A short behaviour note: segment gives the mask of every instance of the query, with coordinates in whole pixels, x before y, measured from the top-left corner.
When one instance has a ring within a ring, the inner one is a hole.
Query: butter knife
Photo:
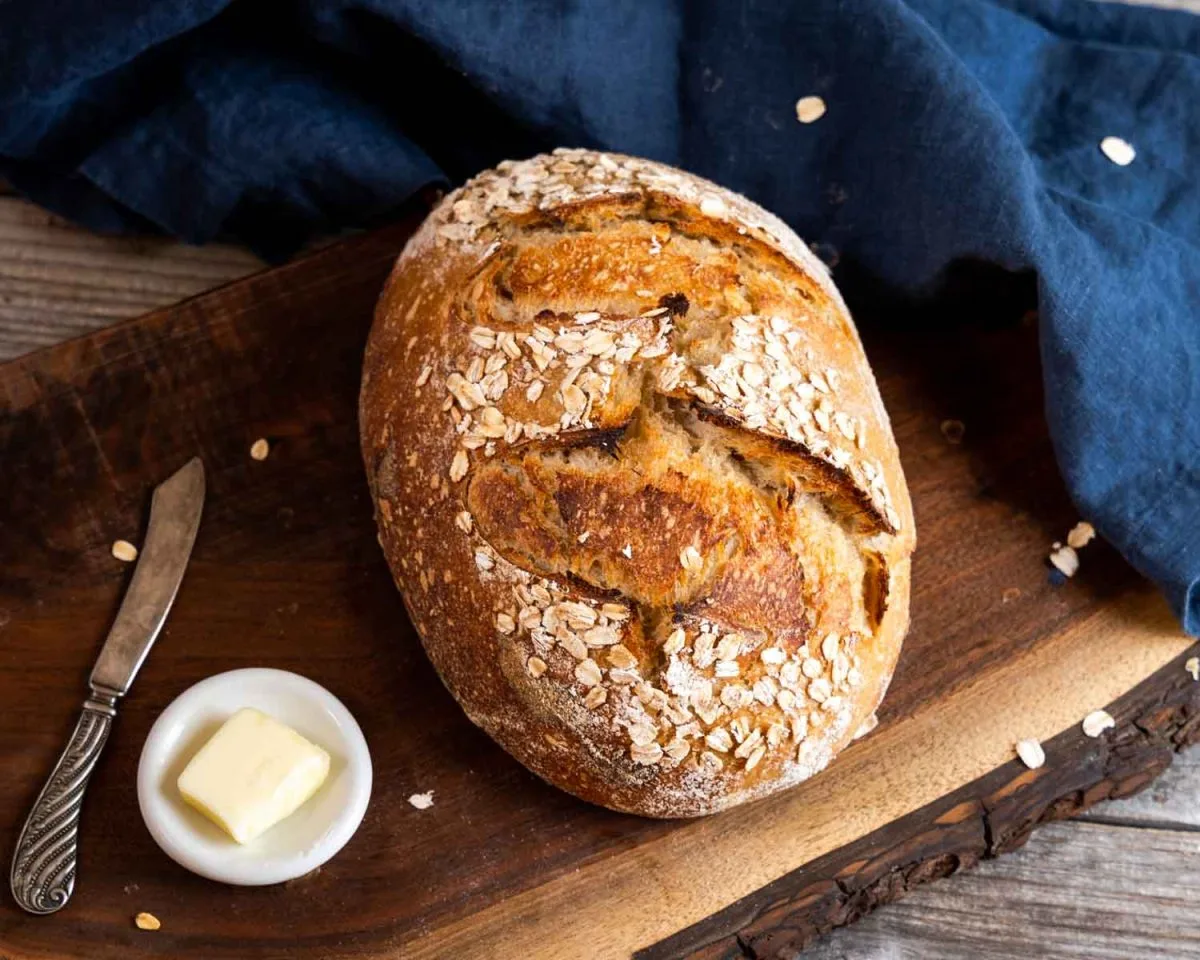
[[[203,462],[196,457],[155,489],[146,537],[129,587],[89,679],[90,692],[69,742],[35,802],[17,842],[10,875],[11,890],[19,906],[34,914],[50,914],[60,909],[70,900],[75,884],[79,815],[87,783],[108,737],[119,699],[126,694],[162,627],[180,585],[197,533],[206,491]]]

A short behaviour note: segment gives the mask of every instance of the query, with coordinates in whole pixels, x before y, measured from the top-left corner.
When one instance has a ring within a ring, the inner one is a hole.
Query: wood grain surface
[[[864,332],[902,447],[923,537],[914,574],[914,626],[878,731],[854,747],[827,774],[780,798],[696,823],[662,824],[592,809],[539,783],[470,726],[426,665],[377,551],[354,440],[358,362],[373,299],[405,227],[334,247],[280,271],[0,368],[0,570],[0,688],[10,709],[0,719],[0,756],[10,777],[0,791],[0,819],[10,840],[65,736],[87,672],[129,572],[107,552],[113,538],[138,539],[150,487],[194,452],[205,456],[213,486],[205,526],[174,614],[128,701],[88,799],[79,891],[70,908],[54,918],[27,918],[8,903],[0,914],[0,945],[8,956],[350,957],[499,955],[587,956],[713,954],[788,956],[815,936],[927,880],[1023,842],[1033,824],[1145,784],[1194,733],[1195,692],[1178,655],[1187,645],[1156,596],[1102,543],[1087,548],[1080,577],[1059,588],[1048,583],[1044,552],[1075,520],[1054,468],[1040,413],[1034,326],[1012,315],[983,329],[867,320]],[[141,742],[156,714],[191,681],[246,664],[283,666],[314,677],[343,698],[361,721],[374,751],[378,781],[367,821],[348,849],[316,875],[278,889],[233,890],[192,877],[160,854],[138,820],[132,782]],[[1119,701],[1120,728],[1097,742],[1076,730],[1085,711],[1118,698],[1166,663],[1168,667]],[[1052,736],[1047,767],[1033,775],[1010,759],[1013,739]],[[950,446],[937,427],[949,415],[967,423],[965,443]],[[165,926],[151,937],[132,928],[137,910],[155,911]],[[260,435],[274,442],[267,462],[250,461],[248,447]],[[419,813],[404,798],[434,788],[435,807]],[[1078,830],[1130,829],[1077,823]]]
[[[263,263],[245,250],[221,244],[198,248],[163,239],[101,237],[84,232],[16,197],[0,195],[0,360],[4,360],[179,301],[263,268]]]
[[[997,858],[944,883],[929,884],[888,909],[829,936],[802,955],[807,960],[1009,960],[1016,957],[1036,957],[1045,960],[1127,960],[1154,957],[1179,959],[1200,957],[1200,896],[1192,863],[1200,856],[1200,834],[1128,827],[1108,828],[1089,823],[1054,823],[1040,830],[1022,854]]]

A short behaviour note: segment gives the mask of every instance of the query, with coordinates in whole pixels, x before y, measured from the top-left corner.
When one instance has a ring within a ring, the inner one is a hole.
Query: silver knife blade
[[[132,579],[90,678],[92,688],[120,697],[127,692],[164,623],[182,580],[198,530],[205,496],[205,476],[202,460],[195,458],[157,487],[153,495],[148,529]]]

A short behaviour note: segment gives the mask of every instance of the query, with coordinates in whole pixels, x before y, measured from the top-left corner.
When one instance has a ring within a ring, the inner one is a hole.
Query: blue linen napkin
[[[950,263],[967,257],[1037,274],[1047,415],[1059,462],[1079,511],[1165,592],[1190,633],[1200,624],[1200,16],[1078,0],[509,0],[316,0],[233,5],[224,0],[9,1],[0,5],[0,174],[38,203],[102,231],[163,231],[194,242],[235,235],[269,256],[283,256],[313,233],[371,222],[432,180],[457,181],[501,159],[563,145],[586,145],[644,155],[693,170],[749,195],[787,220],[798,232],[904,294],[930,296]],[[812,126],[796,121],[795,101],[806,94],[823,97],[829,112]],[[1108,135],[1124,139],[1137,153],[1128,167],[1114,164],[1098,147]]]

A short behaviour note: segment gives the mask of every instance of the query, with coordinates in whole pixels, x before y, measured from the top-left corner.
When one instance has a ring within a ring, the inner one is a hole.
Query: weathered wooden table
[[[934,885],[920,888],[907,899],[825,939],[805,954],[816,958],[931,958],[1039,956],[1092,958],[1159,957],[1200,957],[1199,893],[1200,813],[1194,800],[1200,783],[1200,753],[1184,753],[1152,789],[1133,798],[1101,805],[1079,819],[1045,826],[1023,850]],[[14,197],[0,195],[0,359],[4,359],[182,299],[258,269],[263,265],[244,250],[220,246],[198,249],[161,241],[108,239],[88,235]]]

